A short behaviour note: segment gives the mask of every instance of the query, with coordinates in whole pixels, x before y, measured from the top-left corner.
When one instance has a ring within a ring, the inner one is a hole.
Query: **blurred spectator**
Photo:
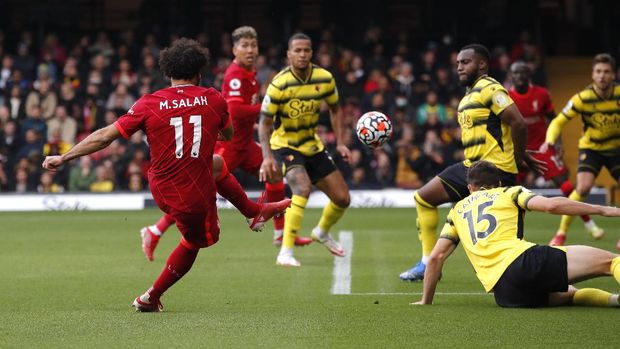
[[[340,96],[344,101],[351,97],[355,97],[359,98],[363,93],[363,86],[362,82],[356,76],[355,72],[349,71],[345,73],[344,81],[340,82],[338,87]]]
[[[36,62],[35,58],[31,55],[29,46],[23,42],[18,45],[17,56],[15,57],[14,68],[21,71],[25,79],[29,81],[34,81],[35,76]]]
[[[83,156],[78,160],[77,164],[74,164],[70,171],[69,178],[69,191],[73,192],[80,191],[89,191],[91,185],[96,181],[96,175],[91,162],[91,158],[88,156]]]
[[[41,166],[35,166],[26,158],[21,158],[17,163],[15,167],[14,173],[15,175],[9,183],[9,190],[14,191],[18,193],[23,193],[37,190],[36,189],[36,184],[38,180],[38,170]]]
[[[413,65],[408,62],[403,62],[400,66],[396,80],[395,89],[398,94],[405,96],[409,101],[413,96],[413,82],[414,84]]]
[[[81,78],[79,74],[78,67],[78,61],[74,57],[70,57],[67,61],[67,63],[64,67],[63,71],[62,86],[67,86],[73,91],[79,91],[83,88]],[[63,94],[62,91],[61,89],[61,94]]]
[[[11,172],[13,168],[14,161],[21,146],[21,139],[20,139],[16,122],[12,121],[8,121],[3,127],[0,133],[0,162],[2,162],[6,165],[4,167],[7,172]]]
[[[58,104],[59,105],[64,107],[68,116],[75,120],[79,119],[82,111],[82,107],[76,96],[76,93],[71,82],[64,82],[60,87],[60,93],[59,97]]]
[[[20,168],[15,171],[15,179],[11,186],[9,190],[13,191],[17,193],[24,193],[34,191],[34,187],[29,179],[29,173],[24,169]]]
[[[61,135],[62,129],[58,128],[53,128],[48,138],[48,142],[45,143],[43,147],[43,156],[57,155],[61,155],[67,152],[71,148],[72,144],[65,141],[61,139]]]
[[[32,129],[36,131],[44,142],[47,138],[47,126],[46,122],[42,119],[41,114],[41,108],[37,105],[33,105],[30,109],[30,113],[28,114],[26,119],[21,122],[21,131],[24,136],[27,131]]]
[[[5,169],[5,165],[6,164],[1,161],[3,159],[0,159],[0,192],[3,192],[8,191],[9,187],[9,179],[7,173]]]
[[[129,178],[128,189],[132,192],[138,192],[143,191],[145,190],[142,178],[139,174],[131,174]]]
[[[161,72],[157,68],[155,59],[153,55],[150,54],[143,57],[142,66],[138,71],[138,81],[144,85],[148,82],[147,86],[150,91],[154,91],[164,87],[166,85],[165,80]],[[142,94],[142,91],[139,92]]]
[[[26,115],[26,106],[25,101],[23,97],[21,88],[16,85],[11,88],[10,92],[10,96],[6,102],[6,104],[9,109],[11,118],[15,120],[21,120],[25,119]]]
[[[448,68],[443,67],[438,69],[437,70],[435,76],[431,83],[431,90],[435,91],[437,95],[438,102],[442,104],[448,104],[451,97],[457,94],[461,97],[463,94],[459,85],[456,81],[452,81],[450,72]]]
[[[106,104],[106,109],[115,111],[118,114],[124,114],[134,104],[136,100],[134,96],[129,93],[126,85],[119,83],[114,92],[110,94]]]
[[[25,131],[25,144],[21,145],[17,153],[16,160],[27,158],[34,154],[38,155],[42,154],[43,148],[43,142],[40,137],[40,133],[36,130],[31,128]]]
[[[440,122],[445,122],[447,118],[445,107],[439,103],[437,95],[434,91],[430,91],[426,94],[425,103],[419,106],[417,113],[417,122],[420,126],[426,124],[430,114],[436,114]]]
[[[70,145],[74,144],[76,138],[77,132],[77,122],[73,118],[68,116],[66,109],[64,105],[59,105],[56,109],[55,115],[47,121],[48,137],[49,139],[53,132],[59,132],[59,140],[61,140],[65,143]]]
[[[41,80],[38,89],[33,90],[29,93],[26,99],[26,114],[31,115],[35,106],[40,108],[40,113],[43,119],[47,120],[53,117],[58,102],[56,93],[50,89],[50,81]]]
[[[1,92],[7,89],[9,81],[11,77],[14,64],[14,60],[11,56],[7,54],[2,59],[0,70],[0,94],[2,94]]]
[[[114,183],[112,179],[113,177],[112,175],[106,167],[100,165],[96,167],[95,174],[95,180],[90,186],[90,192],[110,192],[114,190]]]
[[[394,181],[394,173],[391,161],[389,157],[384,148],[378,148],[374,150],[374,155],[375,159],[374,166],[375,177],[381,187],[387,187],[391,186]]]
[[[52,172],[46,171],[41,173],[40,181],[37,187],[37,193],[64,193],[64,187],[54,182],[54,176]]]
[[[122,59],[118,65],[118,70],[113,73],[112,80],[112,85],[115,86],[121,84],[125,85],[129,89],[133,89],[135,86],[137,81],[137,77],[136,73],[132,71],[130,61],[127,59]]]

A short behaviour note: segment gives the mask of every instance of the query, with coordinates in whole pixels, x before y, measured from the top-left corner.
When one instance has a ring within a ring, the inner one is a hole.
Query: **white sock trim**
[[[151,225],[153,226],[149,226],[149,229],[153,234],[157,236],[161,236],[162,234],[162,232],[158,229],[157,225]]]
[[[430,256],[423,256],[421,260],[423,264],[426,264],[424,265],[428,264],[429,260],[430,260]]]

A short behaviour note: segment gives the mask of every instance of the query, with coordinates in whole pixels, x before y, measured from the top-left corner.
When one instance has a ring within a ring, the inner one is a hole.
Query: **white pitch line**
[[[351,231],[341,231],[339,234],[339,242],[347,254],[343,257],[334,256],[333,284],[332,284],[331,293],[335,295],[347,295],[351,294],[351,259],[353,252],[353,236]]]
[[[357,296],[386,296],[417,295],[422,295],[422,292],[391,292],[393,293],[387,292],[369,292],[367,293],[349,293],[346,295]],[[436,292],[435,295],[448,296],[486,296],[491,295],[490,293],[476,292]]]

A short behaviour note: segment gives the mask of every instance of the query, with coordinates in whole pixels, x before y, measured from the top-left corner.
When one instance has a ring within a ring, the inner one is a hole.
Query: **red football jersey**
[[[260,87],[256,77],[256,70],[248,71],[233,61],[226,69],[222,85],[222,94],[228,103],[234,129],[234,137],[230,142],[226,142],[226,146],[232,146],[238,148],[243,148],[248,142],[254,142],[254,125],[259,114],[260,110],[259,91]],[[244,108],[235,108],[235,104],[241,104]]]
[[[519,94],[513,87],[509,90],[509,94],[517,106],[524,118],[528,126],[528,139],[527,150],[538,150],[540,146],[545,140],[547,128],[546,116],[553,112],[554,108],[548,91],[542,87],[534,85],[530,85],[526,94]]]
[[[152,94],[144,95],[132,106],[128,112],[116,121],[115,125],[123,137],[127,138],[138,130],[144,130],[150,147],[151,165],[149,172],[149,179],[153,193],[157,190],[159,196],[165,199],[165,204],[183,212],[203,212],[215,203],[216,191],[212,174],[212,156],[219,130],[226,128],[230,122],[225,101],[217,90],[191,85],[182,85],[162,89]]]

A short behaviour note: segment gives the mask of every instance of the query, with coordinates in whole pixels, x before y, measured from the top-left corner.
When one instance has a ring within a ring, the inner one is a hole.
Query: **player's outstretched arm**
[[[429,261],[426,266],[424,277],[423,292],[422,299],[419,301],[411,304],[421,305],[426,304],[432,304],[437,284],[441,275],[444,262],[452,253],[455,249],[456,245],[452,240],[445,238],[439,238],[431,253]]]
[[[69,161],[82,156],[90,154],[105,148],[117,138],[121,137],[121,134],[114,124],[112,124],[94,132],[73,147],[66,154],[55,156],[47,156],[42,164],[43,168],[52,171],[56,171],[58,167]]]
[[[620,208],[607,206],[595,205],[574,201],[564,197],[557,197],[549,198],[539,195],[530,199],[527,204],[528,210],[539,211],[559,215],[597,215],[609,217],[620,217]]]

